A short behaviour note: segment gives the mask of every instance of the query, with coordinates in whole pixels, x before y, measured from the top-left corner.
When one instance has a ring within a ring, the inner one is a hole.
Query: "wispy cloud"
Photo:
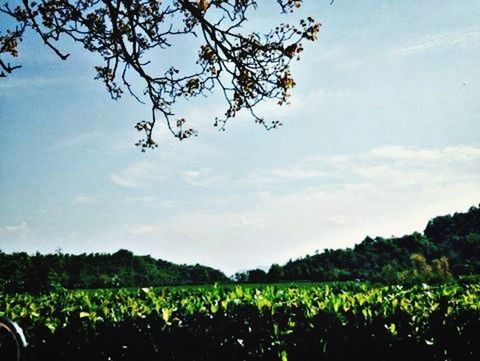
[[[193,186],[204,187],[212,186],[216,184],[222,183],[228,179],[228,175],[220,173],[211,168],[197,168],[190,166],[191,169],[187,170],[181,169],[187,167],[183,165],[176,165],[174,161],[164,160],[161,167],[150,161],[141,161],[130,166],[110,176],[111,180],[118,185],[129,188],[139,188],[148,189],[161,182],[181,181]],[[149,197],[142,200],[145,201],[149,200]]]
[[[9,77],[0,82],[0,96],[7,96],[9,97],[18,96],[18,94],[33,93],[38,93],[54,86],[58,86],[73,85],[77,87],[81,84],[85,84],[85,78],[77,76],[71,77],[65,77],[64,74],[56,74],[56,75],[47,77],[45,76],[37,76],[26,78]]]
[[[218,174],[211,168],[200,168],[202,169],[185,171],[182,174],[183,179],[188,183],[195,186],[206,187],[221,183],[228,179],[228,175]]]
[[[145,205],[150,205],[154,206],[158,209],[178,209],[182,207],[182,204],[179,202],[169,200],[165,200],[160,197],[154,196],[131,196],[123,198],[125,202],[133,204],[135,203]]]
[[[472,172],[472,169],[480,169],[480,148],[465,146],[425,149],[401,146],[383,146],[363,153],[347,155],[313,156],[286,167],[260,171],[255,170],[240,181],[260,186],[275,183],[303,180],[315,180],[327,186],[356,182],[382,183],[391,187],[404,184],[419,184],[435,182],[442,182],[473,177],[480,178],[480,172]]]
[[[335,65],[340,69],[357,69],[361,67],[369,66],[386,63],[394,59],[407,57],[423,53],[436,49],[446,49],[451,51],[453,49],[470,49],[480,47],[480,28],[467,28],[469,29],[432,34],[428,34],[412,39],[405,41],[399,45],[388,48],[373,48],[368,52],[356,52],[348,53],[347,51],[336,59]]]
[[[111,180],[117,185],[129,188],[140,188],[146,185],[148,180],[154,178],[154,177],[158,179],[159,175],[155,170],[155,166],[153,162],[147,161],[141,161],[124,169],[117,173],[111,175]]]
[[[41,88],[52,85],[58,83],[65,82],[65,79],[59,78],[53,78],[49,77],[37,76],[38,77],[23,78],[25,79],[17,78],[8,78],[0,83],[0,90],[8,89],[33,88]]]
[[[304,159],[288,167],[254,172],[244,179],[229,183],[233,190],[241,190],[254,195],[233,200],[234,206],[229,202],[227,209],[211,207],[213,201],[203,208],[187,210],[172,214],[168,219],[160,218],[156,221],[131,226],[127,232],[131,240],[141,239],[173,259],[178,259],[180,251],[183,262],[200,261],[232,272],[239,268],[286,261],[291,257],[300,256],[318,249],[344,247],[360,241],[367,235],[380,236],[400,235],[422,229],[431,217],[468,208],[480,201],[480,148],[467,146],[436,148],[422,148],[398,146],[385,146],[358,154],[315,156]],[[286,187],[272,188],[273,184],[283,183]],[[299,177],[306,182],[298,183]]]
[[[296,180],[296,181],[316,179],[327,174],[321,169],[310,169],[302,165],[293,165],[293,166],[269,170],[256,170],[252,172],[245,177],[241,178],[241,182],[249,184],[262,184],[266,185],[270,184]]]
[[[476,29],[470,29],[458,31],[454,31],[428,35],[410,42],[404,44],[392,50],[392,54],[395,56],[407,56],[437,48],[466,47],[476,47],[480,46],[480,30],[475,28]]]
[[[346,104],[350,103],[356,96],[353,91],[346,89],[325,89],[317,87],[313,90],[301,93],[294,93],[287,104],[280,106],[277,101],[271,100],[260,103],[256,108],[256,114],[264,117],[268,121],[276,120],[300,121],[305,117],[314,115],[318,115],[319,110],[328,106],[328,108],[344,108]],[[242,124],[252,126],[252,119],[250,114],[246,111],[242,111],[238,118]]]
[[[8,236],[24,234],[28,232],[29,228],[27,223],[23,221],[22,223],[16,224],[0,226],[0,236],[8,235]]]
[[[62,148],[66,148],[76,146],[83,146],[96,140],[100,137],[99,133],[95,132],[89,132],[85,133],[79,134],[72,137],[63,139],[60,141],[51,145],[48,150],[54,151]]]
[[[480,169],[480,148],[469,146],[456,146],[440,148],[419,148],[394,145],[379,147],[363,153],[353,154],[311,156],[286,166],[268,169],[254,169],[244,176],[234,180],[230,175],[218,171],[212,168],[205,168],[171,171],[167,173],[163,168],[156,167],[152,161],[140,161],[112,175],[111,180],[118,185],[131,188],[151,187],[155,182],[164,181],[171,177],[175,177],[193,186],[204,187],[227,184],[231,187],[243,188],[256,187],[264,188],[276,184],[292,184],[299,181],[304,186],[315,184],[328,187],[361,182],[367,182],[372,184],[381,183],[390,187],[406,185],[443,182],[467,178],[480,178],[480,172],[472,172],[472,169]],[[145,202],[158,200],[154,195],[130,199]]]
[[[97,196],[85,195],[77,195],[72,201],[72,203],[77,205],[90,204],[95,203],[98,199],[98,197]]]
[[[160,199],[158,197],[152,196],[143,196],[141,197],[126,197],[125,200],[126,202],[130,202],[137,203],[135,202],[143,203],[147,203],[156,202]]]

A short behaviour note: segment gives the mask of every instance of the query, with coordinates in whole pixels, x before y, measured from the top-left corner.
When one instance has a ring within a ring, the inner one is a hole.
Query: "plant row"
[[[30,344],[27,350],[27,360],[43,359],[56,360],[268,360],[449,360],[480,360],[478,337],[480,330],[480,284],[430,286],[424,285],[407,288],[395,286],[377,288],[358,283],[345,283],[304,287],[267,286],[263,287],[241,287],[179,288],[58,291],[38,296],[28,294],[0,295],[0,315],[13,319],[25,329]]]

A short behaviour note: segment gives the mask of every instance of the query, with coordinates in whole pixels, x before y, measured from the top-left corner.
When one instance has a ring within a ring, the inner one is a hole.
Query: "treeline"
[[[11,292],[42,292],[61,287],[72,289],[83,288],[137,287],[150,286],[201,284],[229,281],[227,277],[221,271],[201,265],[179,265],[159,259],[155,259],[149,256],[137,256],[126,250],[120,250],[113,254],[105,254],[99,253],[74,255],[60,253],[43,255],[39,253],[32,255],[23,252],[19,253],[7,254],[0,251],[0,291]]]
[[[260,283],[271,282],[306,281],[330,281],[367,280],[375,282],[390,283],[445,282],[454,277],[480,274],[480,208],[472,206],[468,212],[436,217],[429,222],[423,234],[417,232],[403,237],[384,238],[380,237],[372,238],[368,237],[352,248],[332,250],[328,249],[323,252],[290,261],[283,265],[273,264],[268,271],[257,269],[235,274],[234,280],[238,282]],[[7,254],[0,251],[0,291],[11,292],[42,292],[59,287],[71,289],[201,284],[232,281],[225,274],[218,270],[200,265],[180,265],[147,256],[136,256],[131,252],[124,249],[112,254],[88,254],[74,255],[60,253],[44,255],[40,254],[30,255],[24,252]]]
[[[368,237],[352,248],[332,250],[328,249],[321,253],[290,261],[284,265],[273,264],[267,272],[257,269],[235,274],[235,279],[240,282],[262,283],[267,282],[298,281],[370,280],[376,282],[391,283],[443,282],[455,276],[480,274],[480,207],[471,207],[468,212],[437,217],[429,221],[423,234],[415,233],[401,237],[385,238],[380,237],[372,238]]]

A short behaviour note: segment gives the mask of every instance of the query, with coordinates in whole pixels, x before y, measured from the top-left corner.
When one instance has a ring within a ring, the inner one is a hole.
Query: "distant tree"
[[[291,74],[289,65],[292,59],[299,59],[304,40],[315,41],[321,26],[310,17],[301,21],[298,27],[282,24],[264,34],[241,32],[247,17],[247,12],[257,7],[257,0],[54,0],[20,1],[9,0],[0,7],[0,12],[13,20],[14,24],[8,29],[0,30],[0,75],[5,77],[21,66],[9,63],[19,54],[19,45],[28,29],[33,30],[44,44],[64,61],[70,56],[60,48],[59,41],[67,37],[89,51],[102,57],[102,64],[96,66],[96,78],[103,82],[112,99],[119,99],[125,90],[140,102],[148,101],[151,107],[151,119],[139,121],[135,128],[146,136],[136,144],[143,150],[156,147],[153,137],[153,130],[159,115],[164,119],[172,134],[180,140],[197,134],[194,129],[186,127],[184,118],[176,118],[172,107],[177,100],[206,95],[217,87],[226,99],[226,112],[215,120],[214,125],[224,130],[228,120],[235,117],[241,109],[248,110],[256,122],[268,129],[281,125],[278,121],[267,122],[253,111],[256,105],[266,99],[276,99],[280,105],[288,101],[289,93],[295,84]],[[158,72],[152,61],[153,56],[181,41],[186,37],[198,38],[201,43],[198,52],[195,69],[183,71],[177,68],[174,63]],[[283,13],[291,12],[302,5],[302,0],[276,0]],[[142,81],[144,88],[141,96],[132,84],[135,79]]]
[[[278,264],[272,264],[269,270],[267,275],[270,282],[278,282],[283,280],[284,278],[284,274],[282,266],[281,266]]]
[[[438,259],[433,259],[430,265],[423,255],[416,253],[411,255],[412,267],[409,269],[398,274],[398,280],[400,283],[413,284],[422,282],[427,283],[439,283],[446,282],[452,279],[452,276],[449,269],[449,260],[444,256]]]
[[[399,279],[398,280],[398,275],[401,269],[397,263],[397,262],[393,261],[393,262],[387,264],[383,267],[382,268],[381,272],[372,275],[371,280],[375,282],[383,283],[388,284],[393,284],[398,283]]]
[[[234,282],[235,281],[241,283],[249,282],[248,281],[248,272],[238,272],[233,275]]]
[[[432,268],[431,267],[427,262],[425,258],[422,254],[416,253],[411,255],[411,259],[414,271],[419,274],[427,274],[432,272]]]
[[[250,270],[248,273],[248,282],[253,283],[261,283],[266,282],[268,281],[267,274],[264,270],[260,269],[253,269],[255,270]]]
[[[432,269],[432,273],[431,280],[437,283],[449,281],[452,277],[452,275],[450,271],[449,261],[447,257],[443,256],[438,259],[434,259],[431,264]]]

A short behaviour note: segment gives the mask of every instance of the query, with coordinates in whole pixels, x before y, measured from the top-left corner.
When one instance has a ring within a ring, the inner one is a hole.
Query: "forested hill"
[[[113,254],[89,254],[73,255],[60,253],[44,255],[38,253],[34,255],[23,253],[6,254],[0,251],[0,291],[15,292],[27,291],[32,292],[41,292],[57,287],[76,288],[131,287],[174,285],[197,284],[224,282],[229,280],[221,271],[201,265],[180,265],[147,256],[137,256],[126,250],[120,250]]]
[[[437,217],[429,221],[423,234],[415,233],[401,237],[387,238],[378,237],[374,238],[367,237],[363,241],[352,248],[333,250],[329,249],[321,253],[290,261],[282,266],[275,264],[271,266],[268,272],[258,269],[236,274],[236,279],[240,281],[255,282],[271,282],[301,280],[316,281],[347,280],[353,280],[357,279],[393,283],[405,281],[409,282],[422,281],[443,281],[449,278],[461,275],[480,274],[480,207],[471,207],[468,212]]]
[[[468,212],[437,217],[428,222],[424,233],[415,233],[401,237],[387,238],[367,238],[352,248],[334,250],[328,249],[321,253],[290,261],[283,266],[276,264],[272,265],[268,272],[258,269],[236,274],[236,280],[242,282],[321,281],[346,280],[367,280],[391,283],[406,282],[445,281],[454,276],[480,274],[480,208],[472,206]],[[198,284],[230,281],[221,271],[201,265],[180,265],[147,256],[137,256],[126,250],[120,250],[113,254],[88,254],[74,255],[58,253],[48,255],[20,253],[7,254],[0,251],[0,291],[15,292],[27,291],[32,292],[42,292],[56,287],[75,288],[131,287]]]

